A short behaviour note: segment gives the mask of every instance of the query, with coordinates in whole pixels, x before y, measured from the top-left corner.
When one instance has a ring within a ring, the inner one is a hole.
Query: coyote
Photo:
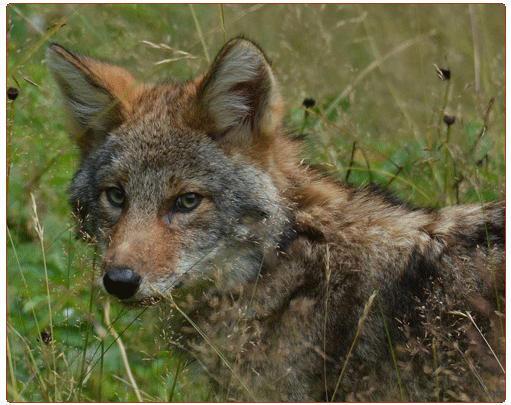
[[[224,399],[281,401],[338,400],[476,400],[491,401],[505,399],[503,358],[504,354],[505,245],[505,206],[503,202],[435,209],[414,208],[375,186],[360,188],[331,180],[302,161],[302,144],[285,128],[283,103],[274,74],[264,53],[250,41],[238,38],[226,43],[206,73],[186,83],[139,84],[125,69],[71,52],[52,42],[47,54],[50,68],[64,96],[74,139],[81,154],[81,163],[70,188],[71,204],[78,219],[80,235],[97,243],[102,251],[102,284],[106,291],[128,305],[160,305],[166,316],[162,327],[169,344],[201,366]]]

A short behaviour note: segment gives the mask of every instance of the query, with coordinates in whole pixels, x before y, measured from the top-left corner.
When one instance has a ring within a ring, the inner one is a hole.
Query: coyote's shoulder
[[[245,39],[235,39],[225,45],[207,72],[188,83],[140,84],[122,68],[72,53],[55,43],[48,50],[49,65],[64,95],[71,119],[73,136],[81,152],[81,164],[71,186],[71,201],[83,236],[93,239],[102,248],[102,282],[107,292],[130,304],[158,302],[169,319],[164,323],[168,340],[197,359],[227,398],[255,400],[429,400],[462,399],[490,401],[504,399],[504,373],[499,361],[504,351],[505,209],[504,202],[426,210],[404,204],[375,186],[361,189],[328,180],[300,160],[301,144],[287,133],[283,120],[283,104],[272,69],[260,49]],[[487,390],[487,380],[498,390]]]

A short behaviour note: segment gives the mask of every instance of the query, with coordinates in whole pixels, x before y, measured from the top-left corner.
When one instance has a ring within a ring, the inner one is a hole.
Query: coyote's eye
[[[106,195],[107,199],[111,205],[115,206],[120,208],[124,206],[125,200],[125,195],[124,191],[120,188],[116,187],[110,187],[105,190]]]
[[[202,196],[198,194],[194,193],[186,193],[179,196],[176,201],[175,205],[178,210],[182,212],[187,212],[192,210],[196,208],[200,204],[202,200]]]

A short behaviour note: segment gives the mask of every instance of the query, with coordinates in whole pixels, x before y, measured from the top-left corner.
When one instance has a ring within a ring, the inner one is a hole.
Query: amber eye
[[[111,187],[105,190],[105,191],[107,199],[111,205],[121,208],[124,206],[125,200],[125,195],[124,191],[120,188],[116,187]]]
[[[179,196],[176,201],[175,205],[178,210],[182,212],[187,212],[191,211],[197,207],[201,202],[203,197],[198,194],[194,193],[186,193]]]

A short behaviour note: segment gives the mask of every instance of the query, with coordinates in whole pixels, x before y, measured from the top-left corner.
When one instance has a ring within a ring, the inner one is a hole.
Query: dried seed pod
[[[14,101],[17,97],[19,93],[19,91],[17,88],[13,87],[9,87],[7,90],[7,95],[8,99]]]

